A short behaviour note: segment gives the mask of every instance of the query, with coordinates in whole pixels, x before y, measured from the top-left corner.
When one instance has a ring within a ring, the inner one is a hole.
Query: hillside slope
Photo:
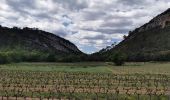
[[[110,55],[110,54],[114,54],[114,52],[122,52],[128,55],[128,60],[138,61],[142,61],[159,60],[170,60],[170,9],[168,9],[168,10],[159,15],[154,18],[149,22],[131,32],[129,32],[129,35],[121,42],[113,48],[109,50],[100,51],[100,52],[96,54],[104,55],[106,57]]]
[[[57,59],[60,59],[60,57],[66,57],[70,55],[76,55],[83,54],[74,44],[69,41],[62,38],[51,33],[36,29],[30,28],[25,27],[27,28],[20,29],[16,27],[12,28],[9,28],[0,26],[0,53],[3,55],[8,55],[13,53],[21,55],[25,55],[29,56],[32,55],[33,60],[37,55],[40,56],[45,55],[46,57],[50,55],[51,58],[51,54],[52,55],[54,59],[54,55]],[[45,58],[44,56],[41,58]],[[40,57],[38,58],[37,56],[38,60]],[[0,57],[1,59],[1,54]]]

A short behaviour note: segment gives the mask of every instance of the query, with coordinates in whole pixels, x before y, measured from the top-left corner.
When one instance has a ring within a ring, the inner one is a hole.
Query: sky
[[[8,27],[12,27],[16,26],[21,28],[25,27],[38,28],[46,31],[51,32],[72,42],[82,51],[86,53],[92,53],[100,50],[116,42],[120,42],[123,38],[123,36],[128,34],[128,32],[144,24],[150,20],[157,15],[168,9],[170,6],[170,0],[0,0],[0,25]]]

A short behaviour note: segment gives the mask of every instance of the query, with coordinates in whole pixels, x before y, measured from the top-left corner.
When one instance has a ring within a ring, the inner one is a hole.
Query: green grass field
[[[95,62],[85,62],[83,63],[18,63],[10,64],[0,65],[0,69],[7,70],[15,70],[32,71],[46,71],[67,72],[89,72],[94,73],[92,72],[99,73],[106,73],[123,74],[132,74],[136,73],[145,74],[151,73],[149,74],[166,74],[170,75],[170,62],[159,63],[157,62],[138,63],[127,63],[123,66],[114,66],[114,64],[113,63]]]

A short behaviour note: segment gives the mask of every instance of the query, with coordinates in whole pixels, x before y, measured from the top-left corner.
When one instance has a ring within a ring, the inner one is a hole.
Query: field
[[[19,63],[0,65],[0,100],[21,100],[25,99],[26,100],[45,100],[67,99],[70,100],[92,100],[90,99],[97,100],[170,100],[170,62],[164,63],[153,62],[141,63],[127,63],[123,66],[118,67],[113,65],[112,63],[96,62],[85,62],[83,63]]]

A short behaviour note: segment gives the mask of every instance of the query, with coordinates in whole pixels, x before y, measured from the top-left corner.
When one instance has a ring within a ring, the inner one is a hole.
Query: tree
[[[113,56],[112,59],[116,66],[120,66],[123,65],[126,59],[126,55],[124,53],[120,52],[116,52]]]
[[[10,62],[10,61],[7,54],[3,53],[0,53],[0,64],[5,64]]]
[[[124,41],[127,37],[125,34],[123,37]]]
[[[12,28],[15,30],[20,30],[20,28],[15,26]]]
[[[117,42],[115,42],[110,46],[115,47],[117,44]]]
[[[55,54],[51,53],[53,54],[49,54],[47,57],[47,61],[50,62],[55,62],[56,60]]]

